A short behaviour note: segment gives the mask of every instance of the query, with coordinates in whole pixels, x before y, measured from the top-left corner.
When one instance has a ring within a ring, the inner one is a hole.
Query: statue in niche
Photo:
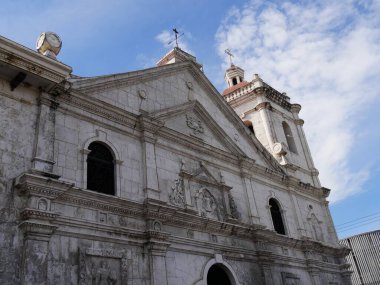
[[[229,200],[229,204],[232,218],[237,219],[239,219],[241,216],[237,209],[236,203],[235,202],[231,194],[229,192],[228,196]]]
[[[47,200],[41,198],[40,200],[39,198],[38,205],[38,209],[43,211],[47,211],[48,209],[48,204]]]
[[[196,207],[200,216],[204,217],[211,216],[209,215],[214,216],[218,219],[217,207],[217,203],[216,205],[215,199],[211,194],[206,188],[203,187],[196,191],[195,197],[194,195],[195,203]]]
[[[171,187],[172,191],[172,192],[169,196],[169,200],[173,205],[183,207],[185,203],[184,197],[183,184],[183,180],[179,178],[175,180],[174,184],[175,185]]]

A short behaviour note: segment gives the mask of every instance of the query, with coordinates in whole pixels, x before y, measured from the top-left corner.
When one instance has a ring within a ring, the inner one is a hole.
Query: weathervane
[[[173,31],[175,35],[175,39],[174,39],[167,44],[170,45],[175,41],[177,49],[178,47],[179,49],[178,42],[178,38],[179,38],[184,35],[184,33],[180,34],[179,33],[176,28],[173,28]]]
[[[226,49],[224,52],[228,55],[229,55],[230,63],[231,67],[233,64],[232,59],[233,55],[230,50],[231,49]]]

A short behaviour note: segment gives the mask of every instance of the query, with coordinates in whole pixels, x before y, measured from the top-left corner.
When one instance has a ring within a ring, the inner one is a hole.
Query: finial
[[[229,50],[231,49],[226,49],[225,52],[228,56],[229,54],[230,63],[231,67],[233,65],[232,58],[233,57],[234,57],[231,51]]]

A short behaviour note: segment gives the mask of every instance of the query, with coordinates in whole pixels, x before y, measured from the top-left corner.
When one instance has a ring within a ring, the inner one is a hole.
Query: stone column
[[[32,171],[51,177],[55,178],[59,178],[59,176],[53,173],[54,157],[55,128],[55,113],[57,108],[59,104],[55,101],[53,96],[46,93],[42,92],[39,99],[39,110],[37,119],[35,148],[34,149],[34,156],[32,160]]]
[[[36,284],[43,285],[47,284],[48,255],[49,249],[48,247],[50,238],[57,227],[52,225],[51,225],[26,221],[19,226],[24,232],[24,240],[22,262],[21,270],[22,268],[21,283],[24,285],[32,285]]]
[[[155,146],[156,138],[156,134],[163,125],[163,123],[154,121],[152,119],[142,116],[140,118],[141,135],[143,158],[143,167],[144,189],[147,194],[147,198],[155,199],[159,200],[159,193],[157,169],[156,160]]]

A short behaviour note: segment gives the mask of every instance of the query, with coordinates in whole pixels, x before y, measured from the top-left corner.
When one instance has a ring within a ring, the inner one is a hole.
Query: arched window
[[[234,86],[235,85],[239,82],[237,82],[237,78],[235,76],[232,80]]]
[[[272,197],[269,201],[269,206],[274,228],[277,233],[283,235],[285,235],[285,229],[282,217],[282,215],[278,202],[273,198]]]
[[[114,158],[113,154],[108,147],[104,144],[100,142],[92,142],[88,148],[90,151],[87,158],[87,189],[106,194],[113,195],[115,194],[115,169]]]
[[[252,133],[254,136],[255,134],[252,122],[248,120],[246,121],[244,121],[244,123],[249,129]]]
[[[297,151],[293,135],[292,134],[291,130],[289,126],[286,122],[282,122],[282,124],[283,128],[287,143],[289,150],[294,153],[297,153]]]

